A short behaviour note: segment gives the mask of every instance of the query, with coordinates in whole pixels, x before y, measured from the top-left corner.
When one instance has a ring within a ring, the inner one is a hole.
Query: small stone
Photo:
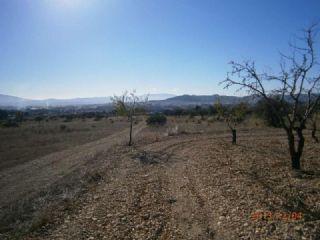
[[[297,231],[301,230],[301,226],[295,226],[294,229],[295,230]]]
[[[167,199],[168,203],[172,204],[176,202],[178,200],[176,199],[172,197],[173,198],[169,198],[168,201]]]

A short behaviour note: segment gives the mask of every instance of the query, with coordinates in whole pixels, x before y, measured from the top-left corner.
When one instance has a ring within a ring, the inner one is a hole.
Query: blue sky
[[[61,98],[106,96],[120,93],[125,89],[136,89],[138,93],[209,94],[222,94],[233,95],[234,91],[224,90],[218,83],[224,79],[229,68],[228,63],[231,60],[255,59],[261,67],[276,67],[279,60],[278,51],[286,51],[288,41],[303,28],[320,19],[320,0],[240,0],[201,1],[192,0],[33,0],[0,0],[0,93],[30,98]]]

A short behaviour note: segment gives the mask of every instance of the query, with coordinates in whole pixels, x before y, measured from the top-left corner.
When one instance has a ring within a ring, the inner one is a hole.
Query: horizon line
[[[73,97],[61,98],[57,97],[37,98],[32,98],[20,96],[13,95],[5,93],[0,93],[0,95],[19,98],[27,100],[37,100],[41,101],[48,100],[64,100],[77,99],[104,98],[108,98],[117,95],[117,94],[108,95],[104,96],[92,96],[83,97],[81,96],[77,97]],[[249,96],[249,94],[241,95],[230,94],[230,95],[214,93],[212,94],[206,94],[186,93],[181,94],[167,93],[141,93],[143,94],[138,94],[138,96],[153,95],[172,95],[173,97],[180,96],[188,95],[189,96],[212,96],[216,95],[221,96],[229,96],[238,97]]]

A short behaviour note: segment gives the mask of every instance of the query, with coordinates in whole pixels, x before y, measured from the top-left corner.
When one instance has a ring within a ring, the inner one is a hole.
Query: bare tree
[[[126,91],[120,96],[116,96],[112,97],[112,101],[116,111],[118,115],[123,116],[127,116],[130,123],[129,140],[129,141],[128,145],[131,146],[133,142],[132,138],[132,134],[134,118],[136,114],[138,109],[142,109],[148,100],[148,97],[143,98],[136,95],[135,91],[130,92]]]
[[[249,94],[257,95],[265,99],[268,104],[272,109],[275,115],[279,120],[283,129],[286,131],[291,159],[292,169],[301,169],[300,160],[302,155],[305,142],[303,131],[306,127],[307,120],[312,118],[316,109],[320,102],[320,76],[315,52],[316,24],[315,24],[304,30],[302,38],[297,38],[298,44],[289,44],[292,51],[290,55],[281,54],[280,70],[278,74],[271,74],[264,72],[260,73],[256,68],[254,61],[245,61],[242,63],[231,62],[232,70],[223,82],[226,88],[233,86],[239,86],[238,90],[247,90]],[[275,82],[273,86],[276,86],[271,90],[267,90],[265,82]],[[275,101],[280,104],[281,108],[274,108]]]
[[[214,108],[216,109],[218,116],[219,119],[223,119],[224,120],[231,131],[232,135],[232,144],[236,144],[237,142],[237,128],[238,124],[242,122],[244,120],[246,112],[246,106],[243,102],[229,109],[225,107],[224,107],[219,101],[214,104]]]

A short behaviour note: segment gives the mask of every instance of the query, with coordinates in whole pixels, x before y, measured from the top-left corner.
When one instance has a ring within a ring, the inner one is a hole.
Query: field
[[[77,119],[72,121],[66,121],[62,119],[45,121],[38,123],[34,121],[27,121],[18,128],[0,128],[0,139],[1,143],[0,148],[0,155],[1,159],[0,166],[0,170],[14,166],[45,155],[89,142],[102,138],[121,130],[128,126],[125,120],[117,121],[111,119],[102,119],[98,121],[88,118],[84,120]]]
[[[127,119],[99,120],[76,120],[65,123],[60,120],[38,123],[26,122],[19,128],[1,129],[2,142],[0,156],[0,203],[1,207],[0,222],[0,239],[6,239],[267,239],[320,239],[320,145],[313,142],[308,131],[302,165],[303,171],[293,173],[291,169],[285,133],[280,129],[267,127],[258,119],[249,119],[238,127],[238,143],[232,146],[230,132],[224,123],[211,119],[179,117],[171,117],[165,126],[153,127],[147,126],[141,118],[134,126],[134,147],[127,146],[128,124]],[[68,126],[61,130],[61,124]]]

